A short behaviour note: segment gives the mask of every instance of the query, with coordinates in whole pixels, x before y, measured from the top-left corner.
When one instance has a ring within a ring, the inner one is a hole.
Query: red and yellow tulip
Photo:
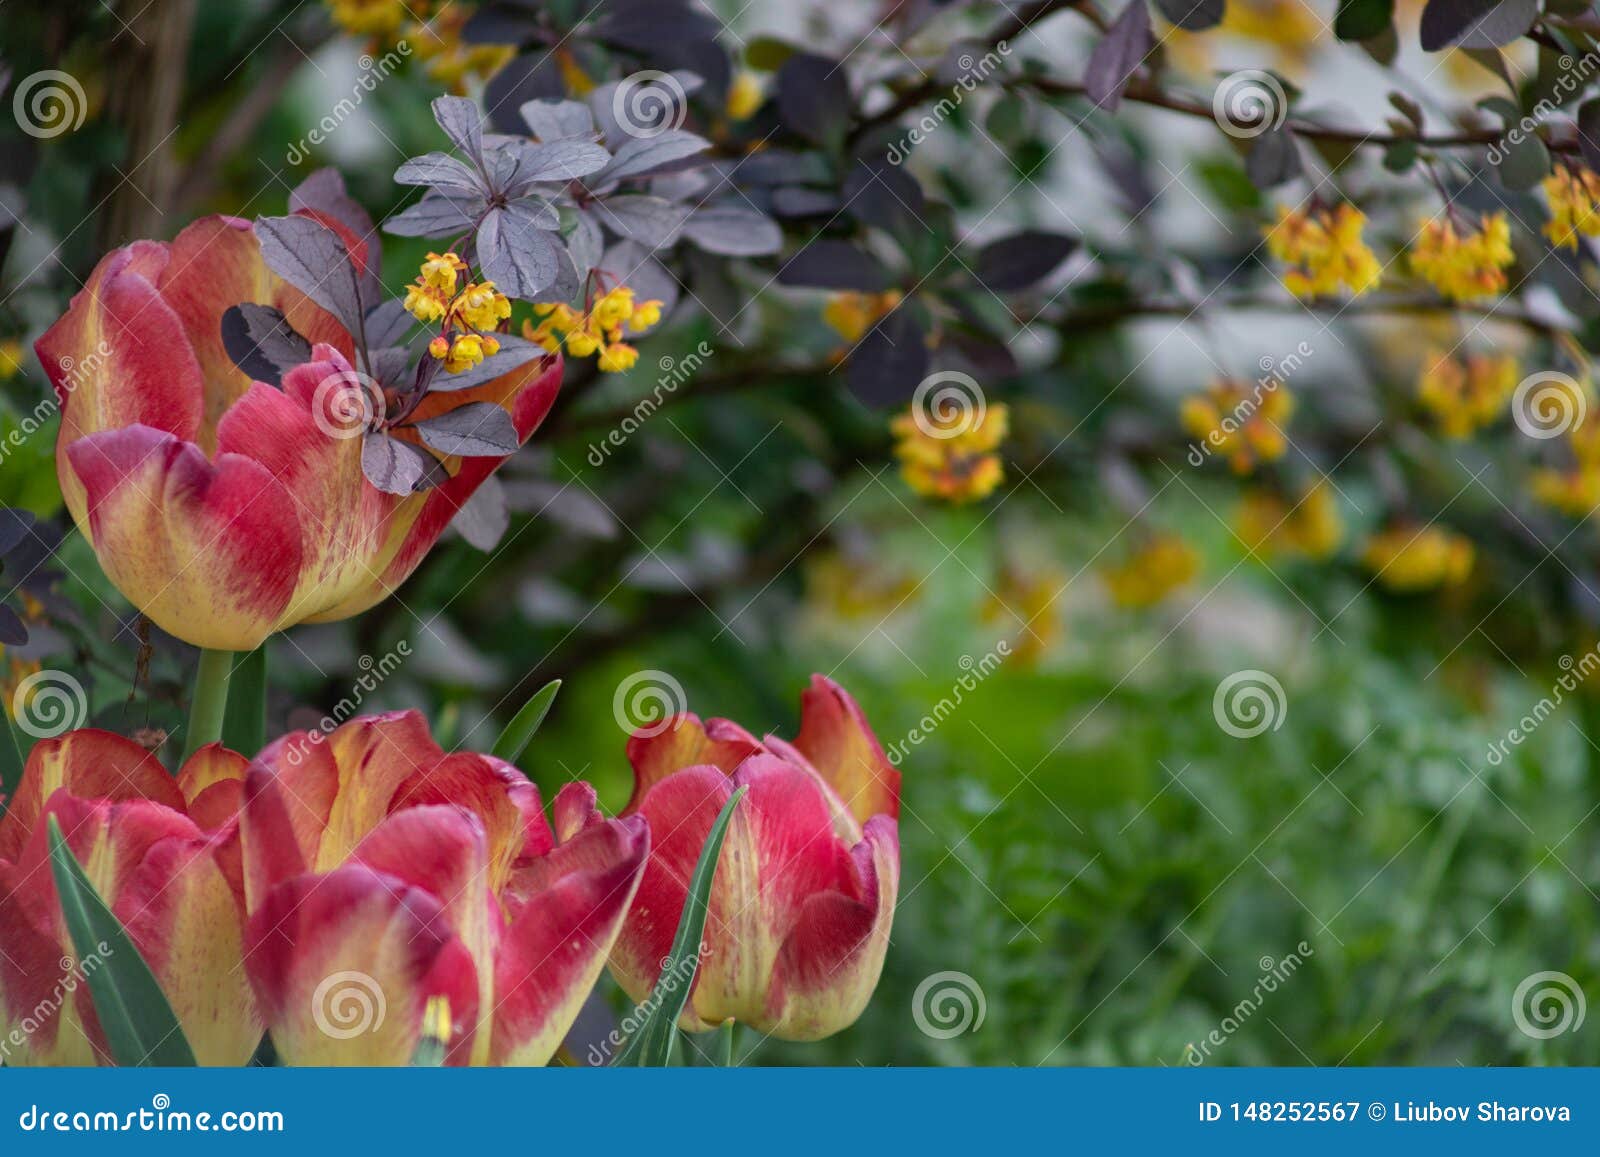
[[[318,413],[319,388],[331,380],[349,380],[353,341],[333,317],[266,267],[248,221],[215,215],[188,226],[170,244],[141,240],[104,257],[65,313],[35,344],[62,407],[56,467],[66,503],[109,577],[137,608],[174,636],[213,650],[249,650],[288,625],[344,619],[382,600],[410,574],[462,504],[503,459],[445,457],[447,480],[432,489],[401,496],[381,492],[366,480],[361,463],[363,442]],[[311,361],[286,375],[281,389],[253,381],[229,358],[220,334],[225,310],[241,302],[274,306],[314,345]],[[534,360],[497,379],[466,390],[430,393],[412,417],[420,422],[461,404],[488,401],[506,408],[524,441],[549,411],[562,377],[559,357]],[[365,246],[352,235],[345,239],[357,264],[365,263]]]
[[[237,858],[227,850],[247,764],[244,757],[213,744],[198,750],[174,779],[153,755],[129,740],[102,730],[84,729],[38,743],[30,754],[19,788],[0,824],[0,1041],[7,1064],[80,1066],[111,1062],[87,984],[87,975],[110,962],[78,958],[63,920],[49,862],[46,820],[56,817],[67,843],[154,973],[200,1064],[241,1065],[248,1061],[261,1038],[261,1023],[243,973],[243,893]]]
[[[732,816],[711,892],[701,960],[681,1024],[691,1031],[709,1030],[731,1017],[786,1040],[815,1040],[844,1029],[860,1016],[876,987],[886,952],[899,880],[898,816],[900,779],[853,699],[834,682],[817,675],[802,696],[802,725],[793,743],[771,736],[761,742],[732,722],[684,713],[633,736],[627,749],[635,775],[635,794],[626,811],[647,819],[653,844],[643,881],[611,958],[612,972],[633,1000],[650,994],[679,922],[694,866],[716,815],[740,785],[750,790]]]
[[[405,1065],[424,1035],[427,1010],[449,1004],[448,1064],[543,1064],[555,1053],[604,966],[644,870],[650,835],[642,818],[603,819],[588,784],[570,783],[554,798],[554,831],[545,820],[538,791],[515,767],[487,755],[441,752],[418,713],[352,719],[329,735],[299,732],[271,744],[249,768],[240,832],[249,909],[245,965],[275,1045],[287,1064]]]

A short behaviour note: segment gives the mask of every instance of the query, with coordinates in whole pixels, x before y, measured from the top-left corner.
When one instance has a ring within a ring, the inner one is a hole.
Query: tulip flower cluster
[[[628,742],[637,788],[620,818],[605,818],[588,783],[570,782],[555,796],[548,821],[537,789],[518,769],[493,756],[441,750],[415,711],[352,720],[331,733],[290,733],[250,760],[214,744],[201,749],[174,777],[132,740],[86,728],[36,745],[0,829],[0,1039],[17,1042],[9,1063],[85,1065],[112,1060],[87,985],[74,983],[62,1002],[62,982],[99,963],[77,960],[51,876],[46,830],[51,817],[161,987],[200,1064],[245,1064],[266,1030],[282,1062],[297,1065],[405,1065],[425,1038],[444,1042],[446,1064],[541,1065],[554,1056],[607,963],[630,998],[648,997],[684,909],[687,884],[714,818],[739,786],[748,786],[721,852],[700,959],[681,1027],[707,1030],[733,1017],[786,1039],[816,1039],[849,1026],[867,1004],[882,968],[898,884],[898,777],[852,698],[820,675],[805,693],[797,738],[758,740],[733,722],[680,715]]]

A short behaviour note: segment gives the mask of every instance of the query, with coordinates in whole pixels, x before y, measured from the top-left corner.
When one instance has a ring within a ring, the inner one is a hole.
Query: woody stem
[[[189,720],[184,747],[185,761],[201,747],[220,739],[221,735],[234,657],[233,651],[202,649],[196,673]]]

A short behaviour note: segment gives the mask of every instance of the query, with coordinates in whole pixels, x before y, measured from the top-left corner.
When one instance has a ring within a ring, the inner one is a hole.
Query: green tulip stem
[[[204,745],[219,740],[221,736],[234,657],[234,652],[224,650],[202,649],[193,690],[191,709],[184,747],[185,761]]]
[[[738,1067],[735,1058],[735,1044],[736,1022],[732,1017],[725,1021],[721,1027],[722,1042],[724,1047],[724,1056],[723,1061],[724,1067]]]

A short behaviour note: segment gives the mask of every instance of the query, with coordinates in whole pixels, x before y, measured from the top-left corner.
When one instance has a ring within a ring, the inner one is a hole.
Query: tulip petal
[[[301,732],[282,737],[262,751],[247,773],[241,831],[250,911],[254,911],[273,884],[301,871],[327,871],[344,862],[359,842],[388,816],[396,792],[409,778],[430,771],[443,757],[421,714],[413,710],[350,720],[326,736],[319,732]]]
[[[837,682],[816,674],[802,696],[800,730],[793,744],[820,772],[862,824],[878,813],[898,818],[901,773],[892,765],[855,700]]]
[[[246,302],[273,306],[284,312],[291,326],[310,341],[332,343],[348,357],[353,355],[353,341],[336,319],[270,270],[263,260],[250,221],[234,217],[212,216],[200,219],[183,229],[170,244],[170,258],[158,282],[161,295],[181,321],[204,378],[204,417],[197,441],[209,452],[216,446],[213,434],[227,409],[251,386],[251,380],[229,357],[221,337],[221,318],[230,307]]]
[[[165,630],[201,647],[240,651],[253,650],[278,626],[293,590],[302,558],[300,521],[287,491],[261,464],[229,453],[210,463],[196,446],[150,427],[137,425],[80,438],[65,449],[64,461],[85,493],[86,531],[108,576],[130,601]]]
[[[898,822],[881,814],[866,821],[863,841],[851,851],[859,874],[859,891],[822,891],[806,898],[778,956],[770,1005],[783,1011],[773,1034],[785,1040],[817,1040],[853,1023],[867,1006],[878,982],[887,950],[899,880]]]
[[[445,757],[429,769],[415,773],[399,786],[390,804],[390,812],[425,805],[451,803],[470,810],[481,822],[486,835],[490,870],[489,885],[497,892],[504,888],[519,860],[548,851],[551,843],[537,788],[518,770],[501,759],[469,752],[458,752]]]
[[[34,347],[54,387],[62,412],[57,466],[65,495],[77,521],[82,525],[81,492],[69,476],[61,450],[84,436],[139,423],[186,440],[200,429],[204,384],[201,367],[192,352],[180,318],[160,294],[156,283],[170,261],[165,245],[142,241],[105,255],[72,301],[67,312],[38,339]]]
[[[48,876],[48,867],[30,869],[0,860],[0,923],[5,947],[0,953],[0,1060],[11,1066],[94,1066],[101,1058],[110,1063],[103,1039],[92,1042],[79,1013],[81,981],[64,938],[64,930],[50,922],[46,902],[37,902],[44,887],[39,871]]]
[[[37,742],[29,754],[21,781],[0,824],[0,860],[16,861],[31,832],[37,827],[46,801],[60,788],[79,798],[117,801],[147,799],[182,812],[185,800],[177,784],[155,756],[131,740],[104,730],[85,728]]]
[[[302,874],[275,887],[251,918],[247,929],[245,967],[273,1040],[284,1062],[295,1065],[405,1065],[416,1049],[427,999],[439,995],[448,1000],[454,1025],[476,1023],[478,983],[471,956],[451,928],[435,895],[362,865],[349,865],[324,875]],[[461,1048],[452,1046],[451,1060],[464,1059]]]
[[[489,1062],[498,1065],[544,1065],[559,1047],[606,964],[643,877],[649,849],[649,828],[640,817],[591,825],[529,867],[521,894],[526,897],[505,933],[496,960],[492,1048]]]
[[[219,743],[210,743],[201,747],[184,763],[175,780],[185,802],[187,814],[202,829],[209,832],[223,828],[237,816],[242,805],[244,780],[249,761],[244,755],[225,748]],[[79,791],[74,794],[90,794]]]
[[[737,786],[749,786],[748,795],[732,817],[712,888],[705,936],[706,948],[682,1024],[692,1030],[706,1030],[733,1016],[763,1031],[784,1031],[786,1024],[782,984],[775,984],[780,953],[808,902],[819,894],[838,893],[852,900],[863,896],[859,871],[846,845],[837,838],[825,789],[810,772],[776,756],[761,754],[744,761],[731,778],[712,767],[689,768],[660,782],[646,796],[640,810],[652,829],[653,850],[637,900],[611,961],[619,982],[635,1000],[643,1000],[671,946],[696,860],[718,812]]]
[[[448,480],[428,490],[399,500],[386,525],[384,543],[371,561],[371,569],[382,577],[306,619],[312,622],[334,621],[357,614],[385,598],[409,576],[451,520],[488,476],[505,460],[495,457],[449,458],[442,459]],[[525,442],[549,412],[561,385],[563,366],[560,356],[538,358],[488,383],[462,391],[436,391],[427,395],[409,420],[418,423],[458,406],[481,401],[497,403],[509,411],[520,442]],[[414,432],[403,428],[393,432],[415,439]]]
[[[710,765],[730,773],[745,759],[764,750],[761,742],[737,724],[725,719],[713,718],[704,722],[695,714],[684,712],[630,737],[626,749],[635,779],[633,795],[621,814],[626,815],[636,810],[650,788],[673,773],[688,767]]]

